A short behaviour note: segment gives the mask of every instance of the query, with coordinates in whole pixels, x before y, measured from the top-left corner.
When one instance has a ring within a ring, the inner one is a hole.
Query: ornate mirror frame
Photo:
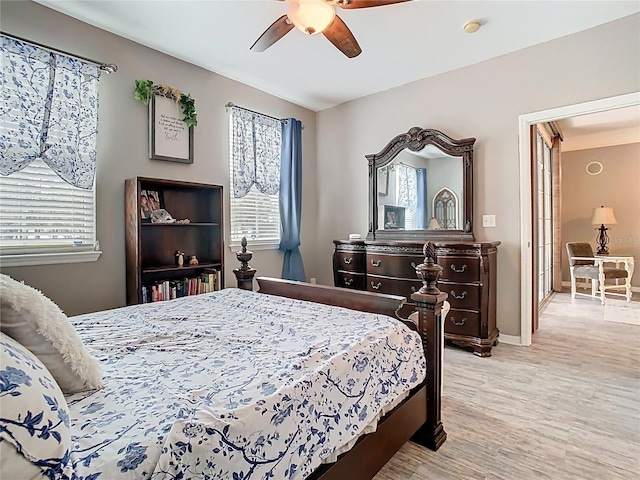
[[[366,155],[369,167],[369,229],[367,240],[448,240],[475,241],[472,227],[473,217],[473,149],[476,138],[468,138],[457,140],[451,138],[437,130],[418,127],[412,127],[408,132],[395,136],[379,153]],[[402,151],[406,148],[416,152],[421,151],[426,145],[432,145],[449,155],[463,158],[463,182],[464,200],[462,224],[465,228],[461,230],[429,230],[425,229],[409,230],[392,230],[378,229],[378,192],[377,169],[388,164]]]

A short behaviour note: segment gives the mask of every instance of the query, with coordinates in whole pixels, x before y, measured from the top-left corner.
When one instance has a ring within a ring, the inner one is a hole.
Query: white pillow
[[[34,470],[40,472],[40,478],[74,478],[71,454],[72,446],[68,405],[59,387],[46,368],[35,355],[7,335],[0,333],[0,443],[2,447],[2,456],[0,460],[0,472],[3,478],[34,478]]]
[[[24,346],[39,358],[55,379],[63,392],[67,394],[100,388],[102,384],[102,376],[100,366],[87,350],[77,332],[57,305],[36,289],[19,282],[4,274],[0,274],[0,330]]]

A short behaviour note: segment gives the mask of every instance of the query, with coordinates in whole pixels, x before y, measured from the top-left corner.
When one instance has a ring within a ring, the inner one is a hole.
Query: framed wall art
[[[184,120],[180,104],[173,99],[162,95],[153,94],[149,106],[149,159],[170,161],[193,164],[193,126],[188,126]]]

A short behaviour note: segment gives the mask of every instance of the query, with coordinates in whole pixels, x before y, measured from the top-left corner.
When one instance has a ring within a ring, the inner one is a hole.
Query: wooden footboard
[[[338,306],[360,311],[387,315],[397,318],[396,313],[406,301],[405,297],[395,295],[381,294],[307,283],[273,278],[265,277],[257,277],[259,292],[269,294],[329,305]]]
[[[377,431],[361,438],[353,448],[341,456],[336,463],[320,467],[309,479],[318,480],[370,479],[394,454],[409,439],[434,450],[438,449],[447,438],[440,417],[441,395],[441,338],[443,334],[439,311],[447,294],[429,295],[416,293],[411,298],[416,302],[419,318],[417,327],[411,325],[421,335],[427,366],[426,380],[413,390],[410,396],[382,419]],[[396,312],[406,301],[405,297],[353,290],[264,277],[257,277],[260,292],[268,294],[348,308],[361,311],[384,314],[397,318]]]

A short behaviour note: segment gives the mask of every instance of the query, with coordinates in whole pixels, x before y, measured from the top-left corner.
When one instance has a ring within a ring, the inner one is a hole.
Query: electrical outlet
[[[496,227],[496,216],[494,215],[483,215],[483,227]]]
[[[317,278],[313,277],[311,278],[310,279],[310,283],[315,284],[317,283],[316,279]]]

